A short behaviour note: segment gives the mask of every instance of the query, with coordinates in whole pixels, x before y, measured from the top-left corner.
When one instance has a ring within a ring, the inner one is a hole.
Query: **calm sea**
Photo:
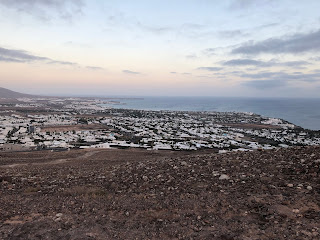
[[[304,128],[315,130],[320,130],[320,99],[288,99],[282,98],[274,99],[252,98],[213,97],[141,97],[144,99],[123,99],[119,100],[122,104],[112,106],[115,108],[121,108],[145,110],[167,110],[190,111],[225,111],[248,112],[253,112],[265,116],[279,118],[286,120]]]

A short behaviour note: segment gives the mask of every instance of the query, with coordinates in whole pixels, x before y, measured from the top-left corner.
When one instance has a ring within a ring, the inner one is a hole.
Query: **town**
[[[125,109],[117,109],[118,101],[107,99],[71,98],[19,98],[12,102],[0,101],[0,151],[69,150],[73,148],[141,148],[149,150],[193,150],[210,149],[221,153],[229,151],[246,151],[278,148],[282,147],[316,145],[320,145],[320,132],[304,129],[281,119],[266,117],[251,113],[225,112],[193,112],[171,111],[149,111]]]

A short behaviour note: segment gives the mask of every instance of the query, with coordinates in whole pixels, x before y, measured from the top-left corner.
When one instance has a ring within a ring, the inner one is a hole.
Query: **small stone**
[[[220,175],[219,180],[227,180],[231,178],[227,175],[225,174],[221,174],[223,175]]]
[[[182,161],[181,164],[181,165],[186,166],[188,165],[186,161]]]
[[[307,186],[307,190],[312,190],[313,188],[311,186]]]
[[[62,213],[57,213],[56,216],[57,218],[61,218],[63,215]]]
[[[130,215],[128,211],[124,213],[126,214],[124,215],[129,216]]]
[[[143,176],[142,178],[144,181],[148,181],[148,177],[147,176]]]
[[[288,184],[286,185],[291,188],[295,185],[292,184]]]

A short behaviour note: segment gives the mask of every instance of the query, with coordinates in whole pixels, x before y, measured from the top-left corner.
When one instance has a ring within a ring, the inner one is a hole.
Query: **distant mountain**
[[[4,88],[0,87],[0,98],[21,98],[26,97],[30,98],[37,97],[36,95],[25,94],[17,92]]]

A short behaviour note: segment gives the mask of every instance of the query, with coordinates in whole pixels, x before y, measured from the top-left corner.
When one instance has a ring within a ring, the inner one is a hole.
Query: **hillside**
[[[0,87],[0,98],[21,98],[26,97],[31,98],[36,97],[35,95],[25,94],[17,92],[4,88]]]
[[[143,239],[214,239],[219,240],[320,239],[320,169],[320,146],[245,152],[235,152],[224,154],[215,154],[209,151],[179,152],[129,150],[91,150],[58,152],[0,153],[0,239]]]

